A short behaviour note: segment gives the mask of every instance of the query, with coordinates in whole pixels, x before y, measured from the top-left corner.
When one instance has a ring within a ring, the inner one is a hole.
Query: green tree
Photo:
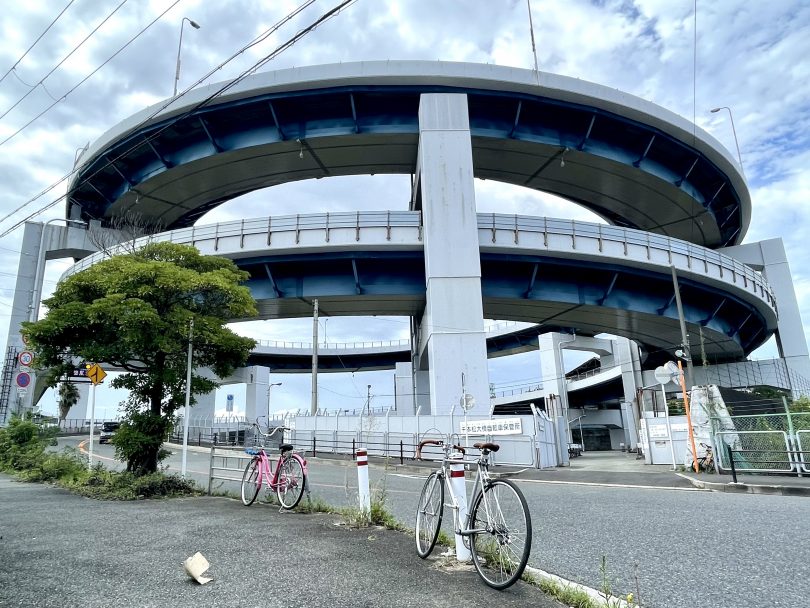
[[[79,391],[75,384],[68,381],[62,381],[59,385],[58,393],[59,397],[59,420],[65,420],[67,415],[72,407],[79,401]]]
[[[207,367],[219,376],[227,376],[237,367],[244,364],[256,341],[237,335],[223,325],[230,320],[250,318],[256,314],[255,302],[245,286],[239,284],[249,276],[227,259],[201,255],[195,247],[162,242],[149,244],[137,251],[102,261],[60,283],[52,297],[44,301],[49,310],[46,317],[34,323],[23,323],[23,330],[36,354],[39,367],[67,369],[84,361],[105,364],[126,371],[112,381],[112,387],[129,389],[128,418],[122,426],[118,456],[127,462],[128,469],[137,473],[151,473],[157,469],[162,441],[170,429],[172,416],[184,402],[189,326],[193,318],[193,367]],[[215,381],[193,374],[192,394],[206,394],[217,386]]]
[[[805,413],[810,414],[810,398],[806,396],[801,396],[793,401],[790,405],[789,410],[796,413]]]

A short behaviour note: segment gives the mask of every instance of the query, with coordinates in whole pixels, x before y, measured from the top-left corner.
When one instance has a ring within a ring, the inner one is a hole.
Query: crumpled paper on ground
[[[214,579],[202,576],[208,569],[210,565],[206,558],[199,552],[196,552],[193,556],[186,559],[183,565],[186,573],[200,584],[203,585],[213,580]]]

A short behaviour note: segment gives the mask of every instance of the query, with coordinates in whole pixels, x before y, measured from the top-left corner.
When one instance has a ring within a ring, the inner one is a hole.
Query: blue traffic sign
[[[20,372],[16,378],[16,383],[18,387],[22,388],[26,388],[30,385],[31,381],[31,377],[29,373],[25,372]]]

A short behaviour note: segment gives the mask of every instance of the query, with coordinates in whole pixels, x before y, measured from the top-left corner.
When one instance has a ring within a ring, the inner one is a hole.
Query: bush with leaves
[[[0,470],[7,471],[32,468],[42,456],[48,446],[52,444],[56,433],[56,429],[44,429],[27,419],[23,419],[17,416],[12,416],[8,426],[0,431]]]
[[[171,431],[173,421],[149,411],[138,411],[137,406],[130,405],[128,414],[115,434],[110,441],[115,447],[116,458],[126,463],[128,472],[141,475],[153,472],[150,467],[153,462],[161,462],[170,453],[162,447],[163,440]]]

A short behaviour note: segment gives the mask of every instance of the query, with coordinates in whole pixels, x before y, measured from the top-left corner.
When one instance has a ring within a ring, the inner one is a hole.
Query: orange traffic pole
[[[697,474],[699,472],[697,460],[697,456],[691,419],[690,407],[686,387],[682,364],[679,359],[677,363],[678,365],[680,382],[683,396],[687,420],[689,440],[690,441],[693,457],[693,464],[694,470]]]

